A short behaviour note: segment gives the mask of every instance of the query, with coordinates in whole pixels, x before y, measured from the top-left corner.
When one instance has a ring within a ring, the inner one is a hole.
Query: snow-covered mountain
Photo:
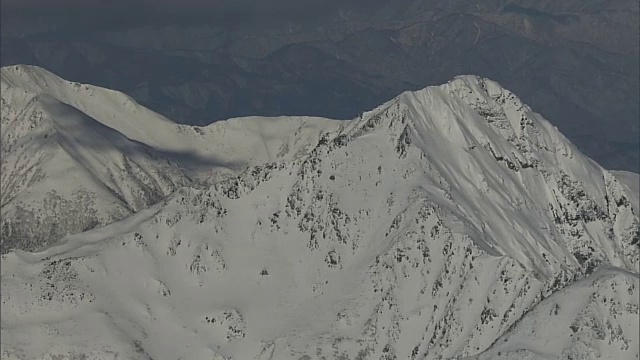
[[[92,86],[65,81],[39,67],[13,66],[1,69],[2,101],[2,241],[4,251],[14,247],[34,251],[71,233],[76,233],[111,223],[153,204],[182,186],[202,187],[253,165],[292,155],[317,141],[320,131],[326,127],[335,127],[336,121],[301,117],[276,119],[254,118],[237,119],[204,127],[178,125],[136,103],[124,94]]]
[[[626,184],[578,151],[559,131],[495,82],[472,76],[461,76],[444,85],[406,93],[346,123],[328,122],[305,135],[307,146],[294,146],[289,156],[266,156],[260,161],[244,161],[248,169],[201,187],[183,186],[158,203],[110,225],[71,235],[37,254],[17,250],[2,256],[2,355],[8,359],[56,358],[137,359],[350,359],[628,359],[638,359],[639,292],[638,197],[623,174]],[[250,118],[218,123],[218,131],[238,125],[238,136],[223,139],[242,149],[242,124]],[[155,150],[163,148],[126,132],[114,122],[108,127]],[[103,124],[101,117],[86,108],[82,111]],[[268,125],[277,126],[288,119],[278,119]],[[146,128],[143,133],[151,137],[155,128]]]

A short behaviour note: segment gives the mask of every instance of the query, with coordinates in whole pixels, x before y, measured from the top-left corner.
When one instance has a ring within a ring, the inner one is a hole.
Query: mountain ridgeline
[[[582,151],[606,168],[638,172],[640,69],[640,3],[636,0],[475,0],[322,0],[274,0],[270,2],[221,0],[210,3],[191,0],[199,6],[165,3],[148,6],[139,1],[114,1],[99,7],[74,5],[74,10],[34,7],[31,12],[22,10],[2,12],[2,66],[25,64],[41,66],[69,80],[111,88],[128,94],[141,104],[182,124],[206,125],[219,120],[241,116],[311,115],[347,120],[403,92],[440,84],[460,74],[475,74],[495,80],[511,90],[558,127]]]
[[[104,202],[111,206],[118,195],[130,210],[87,231],[69,227],[61,240],[31,253],[21,250],[22,234],[2,258],[2,355],[9,359],[58,357],[108,359],[349,359],[635,359],[639,353],[639,259],[637,175],[609,172],[576,149],[556,128],[496,82],[475,76],[460,76],[443,85],[405,93],[349,121],[286,118],[226,120],[205,128],[173,125],[120,94],[92,87],[90,92],[61,91],[71,85],[39,68],[3,68],[3,88],[12,88],[6,111],[3,91],[3,125],[17,123],[5,137],[15,140],[10,149],[44,146],[66,149],[82,140],[92,130],[72,121],[74,132],[56,125],[56,144],[43,143],[42,126],[25,122],[28,106],[16,101],[17,94],[36,93],[47,107],[54,99],[89,124],[100,123],[113,136],[98,154],[109,157],[115,179],[110,182],[95,174],[86,189],[109,188]],[[53,190],[66,202],[73,198],[73,173],[27,178],[23,167],[42,172],[49,161],[21,167],[3,157],[3,173],[19,186],[12,190],[23,206],[42,199],[35,186]],[[120,116],[113,118],[98,108],[107,98],[92,103],[82,97],[93,93],[117,95],[108,108]],[[58,125],[74,116],[48,109],[41,118]],[[16,202],[3,199],[3,218],[17,222]],[[60,224],[75,213],[52,210],[49,214]],[[68,168],[100,169],[77,159]],[[111,212],[96,200],[91,205],[96,212]],[[157,195],[126,198],[125,194],[147,194],[143,188]],[[243,153],[218,153],[232,145]],[[182,157],[166,157],[166,152],[181,150]],[[215,158],[217,166],[194,160]],[[255,127],[268,121],[269,129]]]

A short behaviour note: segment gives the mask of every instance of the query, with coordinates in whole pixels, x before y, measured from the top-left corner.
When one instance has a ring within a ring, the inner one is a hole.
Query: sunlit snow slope
[[[68,358],[123,359],[340,359],[344,360],[383,359],[638,359],[639,344],[638,215],[628,186],[579,152],[555,128],[495,82],[466,75],[444,85],[402,95],[356,119],[320,133],[312,146],[294,156],[273,158],[203,189],[183,187],[153,206],[112,225],[65,237],[60,243],[38,253],[12,252],[2,256],[2,352],[7,359]]]
[[[111,223],[157,202],[181,186],[205,187],[224,177],[244,170],[247,166],[271,161],[279,157],[293,156],[307,146],[315,144],[322,129],[335,127],[337,122],[323,119],[290,117],[268,119],[262,118],[235,119],[205,127],[194,127],[178,125],[140,106],[124,94],[88,85],[68,82],[40,68],[24,66],[13,66],[1,69],[2,103],[2,237],[3,253],[12,248],[36,250],[70,233],[76,233]]]

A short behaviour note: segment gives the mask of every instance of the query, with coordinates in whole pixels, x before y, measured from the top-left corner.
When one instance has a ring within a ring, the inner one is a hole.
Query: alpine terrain
[[[293,117],[278,119],[250,118],[202,127],[182,126],[144,108],[122,93],[66,81],[40,68],[25,66],[2,67],[1,77],[2,103],[2,169],[0,195],[2,209],[1,232],[3,252],[12,247],[35,250],[70,233],[75,233],[111,223],[157,202],[181,186],[204,187],[223,177],[242,171],[249,166],[289,156],[291,151],[315,144],[320,130],[336,121],[315,118]]]
[[[637,174],[611,173],[577,150],[556,128],[494,81],[474,76],[460,76],[441,86],[407,92],[349,121],[303,118],[238,118],[203,127],[176,125],[117,92],[63,80],[39,68],[15,66],[2,69],[2,203],[3,227],[1,338],[2,359],[209,359],[224,360],[399,359],[637,359],[640,351],[638,197]]]

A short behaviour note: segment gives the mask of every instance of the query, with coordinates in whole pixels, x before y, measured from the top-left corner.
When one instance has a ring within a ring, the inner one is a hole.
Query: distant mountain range
[[[632,359],[640,352],[639,324],[640,255],[637,174],[609,172],[581,152],[551,124],[498,83],[478,76],[460,76],[440,86],[404,93],[346,122],[315,118],[239,118],[204,127],[177,125],[116,91],[65,81],[42,69],[26,66],[2,68],[2,239],[15,249],[2,254],[2,316],[1,351],[3,359],[214,359],[218,360],[401,359]]]
[[[398,0],[369,2],[347,1],[328,10],[298,17],[252,14],[249,20],[221,18],[207,13],[177,17],[145,7],[109,15],[99,10],[56,11],[51,9],[2,15],[2,65],[25,63],[42,66],[72,81],[95,84],[125,92],[145,106],[179,123],[201,125],[236,116],[310,115],[348,120],[404,91],[440,84],[459,74],[476,74],[497,80],[515,92],[563,131],[577,146],[608,169],[640,171],[639,142],[640,134],[639,5],[637,0],[505,1],[437,1]]]

